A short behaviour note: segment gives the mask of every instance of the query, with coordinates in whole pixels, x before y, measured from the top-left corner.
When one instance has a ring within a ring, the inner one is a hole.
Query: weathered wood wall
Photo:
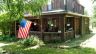
[[[88,17],[82,17],[82,24],[81,31],[82,29],[81,33],[82,35],[90,33],[89,26],[89,21],[90,21]]]

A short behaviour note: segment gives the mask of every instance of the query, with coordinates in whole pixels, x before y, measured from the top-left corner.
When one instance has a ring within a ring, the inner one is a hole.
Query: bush
[[[24,46],[32,46],[39,45],[43,45],[43,41],[41,41],[38,37],[34,36],[31,36],[31,37],[18,41],[18,43]]]
[[[17,36],[12,36],[6,35],[4,36],[0,36],[0,41],[12,42],[14,42],[18,40],[16,37]]]

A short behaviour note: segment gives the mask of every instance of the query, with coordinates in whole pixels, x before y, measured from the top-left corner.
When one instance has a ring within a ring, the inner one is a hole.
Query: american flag
[[[23,39],[28,37],[29,32],[32,22],[24,19],[20,22],[20,25],[18,33],[18,38],[22,38]]]

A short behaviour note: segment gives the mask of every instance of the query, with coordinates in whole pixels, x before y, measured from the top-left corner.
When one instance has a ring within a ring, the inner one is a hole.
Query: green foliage
[[[40,14],[42,10],[41,10],[43,5],[45,5],[47,1],[48,0],[0,0],[1,4],[0,2],[0,15],[1,13],[0,18],[0,31],[1,29],[4,35],[7,31],[8,32],[7,35],[9,33],[10,36],[10,32],[13,30],[12,25],[15,25],[13,23],[15,22],[13,21],[20,20],[22,18],[24,18],[24,13],[31,13],[33,17],[35,15],[40,15]],[[1,14],[2,13],[4,14]]]
[[[18,40],[15,36],[11,36],[5,35],[7,36],[0,36],[0,41],[11,42],[16,42]]]
[[[94,4],[95,1],[96,3],[96,0],[92,0]]]
[[[61,49],[61,48],[56,48],[57,45],[59,45],[59,46],[63,46],[62,44],[64,44],[64,46],[69,46],[69,45],[72,46],[73,44],[75,45],[75,42],[76,44],[80,44],[82,42],[86,41],[87,39],[89,39],[90,37],[92,37],[93,34],[89,34],[85,36],[85,35],[78,39],[76,39],[69,42],[68,43],[66,42],[65,44],[64,43],[61,43],[61,44],[53,44],[51,46],[53,46],[53,47],[51,47],[49,46],[50,44],[46,44],[45,46],[41,46],[40,48],[37,48],[37,49],[28,49],[28,50],[25,50],[26,49],[26,47],[24,47],[18,44],[7,45],[7,46],[2,47],[5,50],[10,53],[9,54],[96,54],[96,50],[90,48],[82,48],[80,47],[78,48],[76,47],[76,48],[67,48],[67,49],[66,48],[63,48]],[[77,42],[80,42],[80,43],[77,43]],[[80,40],[82,40],[80,41]],[[55,47],[55,48],[54,47]]]
[[[18,41],[18,43],[22,44],[20,45],[28,46],[41,45],[45,44],[42,42],[44,41],[42,41],[38,38],[35,36],[31,36],[31,37]]]
[[[96,27],[96,0],[93,5],[94,5],[93,14],[91,21],[93,27]]]
[[[41,12],[42,6],[47,3],[45,2],[48,0],[3,0],[3,3],[6,5],[3,5],[7,8],[2,8],[7,12],[9,13],[7,14],[11,21],[12,18],[12,20],[15,19],[19,18],[23,18],[24,13],[27,12],[31,13],[32,15],[36,15]]]
[[[0,15],[0,28],[1,32],[5,35],[7,34],[8,35],[9,34],[9,30],[13,31],[12,30],[12,25],[14,25],[13,22],[14,24],[14,20],[12,21],[11,22],[9,18],[7,18],[7,14],[9,13],[5,13],[5,14]]]
[[[65,49],[51,48],[44,46],[46,47],[42,47],[37,49],[23,50],[26,48],[19,46],[18,48],[18,45],[10,45],[8,46],[4,46],[3,49],[4,49],[8,52],[10,53],[8,54],[96,54],[96,51],[94,49],[86,48],[75,48]]]
[[[94,9],[93,16],[94,20],[96,17],[96,5],[94,5]]]

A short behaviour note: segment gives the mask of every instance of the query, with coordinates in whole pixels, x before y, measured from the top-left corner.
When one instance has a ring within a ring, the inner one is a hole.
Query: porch
[[[30,30],[30,37],[32,35],[36,35],[37,36],[41,39],[45,41],[60,40],[61,41],[62,40],[66,41],[67,40],[76,38],[77,35],[82,35],[82,17],[76,15],[66,14],[50,14],[52,15],[48,14],[50,15],[44,15],[37,17],[25,17],[25,19],[32,21],[32,26]]]

